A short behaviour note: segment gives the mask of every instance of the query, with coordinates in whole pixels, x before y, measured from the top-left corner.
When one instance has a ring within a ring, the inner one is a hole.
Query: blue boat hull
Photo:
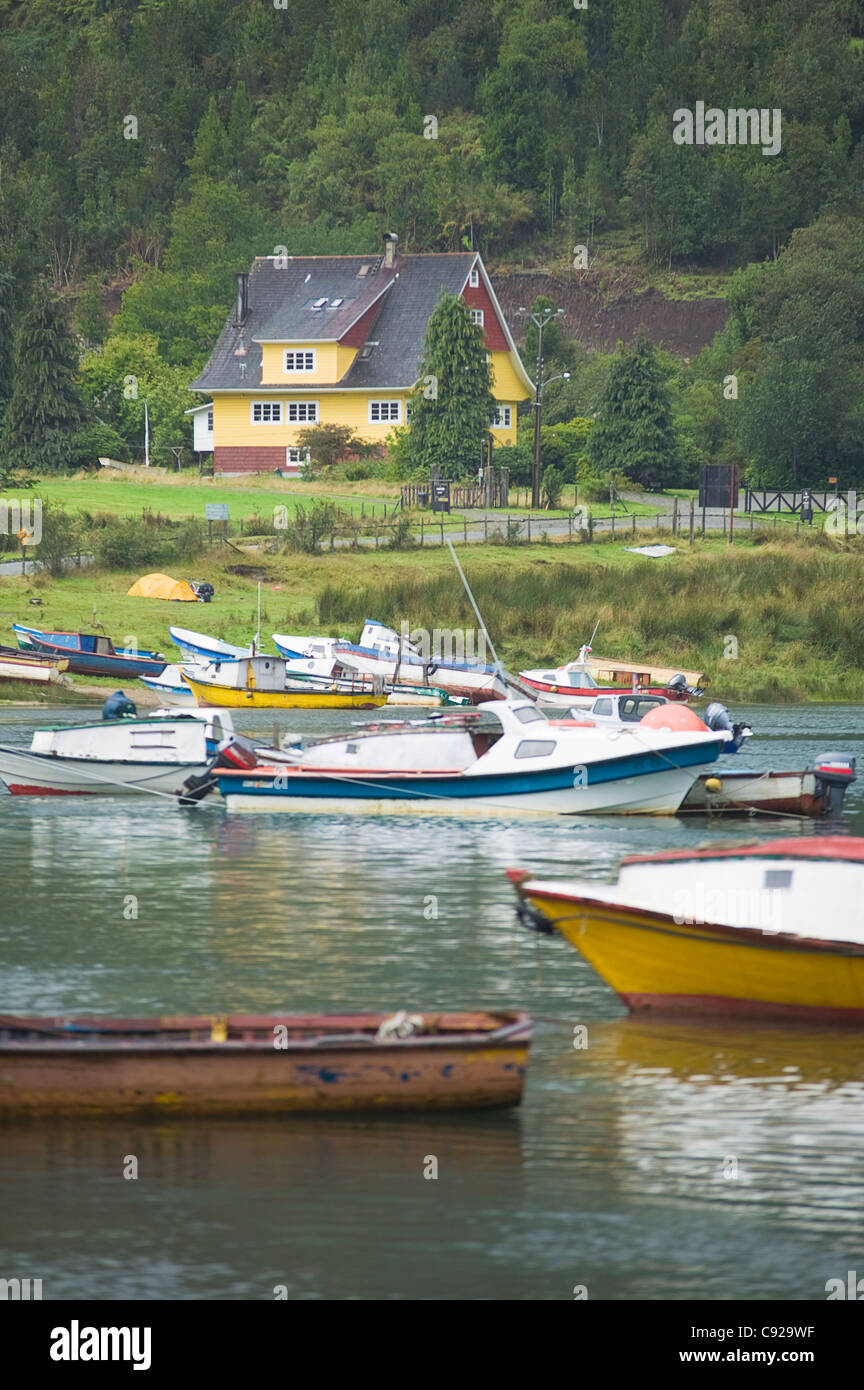
[[[547,811],[555,815],[613,812],[674,812],[680,806],[701,767],[716,760],[724,743],[720,741],[682,747],[663,754],[647,751],[592,763],[587,767],[562,766],[533,771],[492,773],[486,775],[373,773],[364,776],[307,772],[228,773],[217,776],[219,791],[228,804],[247,809],[277,810],[386,809],[432,809],[446,815],[462,807]]]

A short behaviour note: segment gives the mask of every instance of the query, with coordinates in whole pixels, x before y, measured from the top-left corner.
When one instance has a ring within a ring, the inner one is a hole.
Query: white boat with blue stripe
[[[429,715],[425,719],[393,722],[379,720],[335,736],[268,753],[258,750],[259,765],[248,770],[216,772],[218,788],[230,811],[240,810],[378,814],[491,815],[510,812],[568,816],[589,813],[676,813],[702,768],[714,762],[731,736],[726,730],[710,731],[693,712],[676,707],[664,727],[665,714],[654,710],[640,723],[611,727],[554,725],[536,705],[525,699],[493,700],[473,709]]]

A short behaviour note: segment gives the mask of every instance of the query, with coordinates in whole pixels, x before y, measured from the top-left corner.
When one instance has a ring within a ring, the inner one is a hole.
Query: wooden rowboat
[[[58,683],[62,673],[68,669],[69,663],[67,659],[56,659],[27,654],[15,648],[0,646],[0,679],[12,680],[17,682]]]
[[[273,1113],[331,1111],[435,1110],[511,1106],[521,1100],[531,1036],[531,1021],[526,1013],[476,1012],[413,1014],[193,1017],[122,1020],[83,1017],[74,1019],[0,1016],[0,1115],[31,1113]]]

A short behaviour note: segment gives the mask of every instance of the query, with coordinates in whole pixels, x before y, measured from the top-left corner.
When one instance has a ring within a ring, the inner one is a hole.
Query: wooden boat
[[[167,664],[163,656],[149,651],[118,651],[110,639],[103,636],[73,632],[46,632],[16,624],[12,626],[19,638],[24,637],[38,654],[54,658],[61,657],[68,660],[68,670],[78,674],[130,677],[159,674]]]
[[[18,682],[49,683],[59,683],[61,674],[67,670],[69,664],[67,658],[57,659],[28,655],[21,650],[0,645],[0,680],[10,680]]]
[[[508,870],[521,901],[523,920],[542,930],[559,930],[633,1010],[669,1013],[711,1014],[785,1018],[864,1025],[864,838],[840,837],[777,839],[758,845],[722,845],[623,858],[616,881],[536,879],[523,870]]]
[[[203,664],[215,661],[224,661],[254,654],[253,646],[240,647],[200,633],[175,626],[170,626],[169,631],[172,640],[181,652],[184,661],[194,664]]]
[[[45,1113],[179,1113],[236,1114],[331,1111],[438,1110],[512,1106],[521,1100],[531,1038],[530,1016],[516,1012],[434,1012],[410,1014],[290,1015],[168,1018],[136,1020],[0,1017],[0,1114]]]
[[[503,811],[563,815],[594,813],[675,813],[700,768],[713,762],[730,737],[726,731],[711,732],[689,708],[669,705],[649,712],[639,724],[622,728],[565,728],[553,725],[532,701],[495,700],[476,708],[409,721],[371,723],[350,732],[282,750],[281,759],[268,765],[263,754],[254,768],[240,772],[224,769],[217,774],[218,788],[229,810],[389,814],[493,815]]]
[[[371,681],[355,677],[345,679],[312,677],[288,671],[289,662],[282,658],[264,655],[214,662],[204,669],[184,667],[183,675],[199,706],[226,708],[345,708],[374,708],[386,704],[387,690]]]
[[[97,723],[41,729],[33,732],[30,749],[0,744],[0,779],[13,795],[111,795],[148,792],[171,798],[189,778],[207,773],[217,759],[221,764],[236,746],[237,766],[254,764],[254,753],[235,735],[230,715],[223,713],[157,711],[147,717],[104,720]]]
[[[824,754],[805,771],[755,771],[720,769],[699,775],[684,800],[679,813],[739,814],[754,811],[815,817],[840,814],[846,789],[856,781],[856,759],[844,755]]]

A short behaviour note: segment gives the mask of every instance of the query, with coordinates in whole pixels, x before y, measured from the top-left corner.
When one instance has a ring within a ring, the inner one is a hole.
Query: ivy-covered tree
[[[30,305],[23,316],[15,339],[13,388],[4,419],[2,452],[9,464],[28,470],[61,470],[77,457],[74,436],[84,419],[78,372],[78,355],[74,341],[68,331],[62,310],[42,280],[36,283]]]
[[[451,479],[475,473],[480,465],[495,407],[490,366],[487,360],[482,330],[474,324],[469,310],[460,296],[443,293],[428,322],[420,366],[420,376],[413,395],[413,409],[406,447],[414,466],[428,471],[437,466],[440,476]]]
[[[645,487],[658,490],[675,485],[680,476],[680,453],[673,421],[670,399],[664,373],[653,345],[640,334],[630,347],[619,351],[613,362],[596,424],[589,437],[588,452],[594,472],[602,475],[617,469]]]

